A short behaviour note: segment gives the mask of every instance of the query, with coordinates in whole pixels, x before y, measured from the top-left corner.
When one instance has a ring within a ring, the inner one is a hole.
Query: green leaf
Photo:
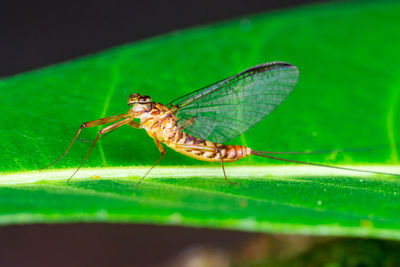
[[[323,150],[364,147],[381,147],[381,149],[363,149],[356,153],[336,153],[329,155],[287,155],[292,159],[336,165],[353,165],[359,168],[382,171],[399,172],[398,163],[400,67],[399,2],[382,2],[378,3],[332,3],[258,15],[170,34],[129,45],[118,47],[98,54],[12,77],[0,81],[1,166],[0,185],[0,224],[44,222],[140,222],[222,228],[267,232],[305,233],[327,235],[366,236],[400,239],[400,185],[398,177],[341,171],[326,168],[298,166],[252,157],[226,165],[228,177],[241,185],[233,187],[225,183],[219,164],[196,161],[168,149],[166,157],[138,189],[134,185],[159,156],[156,146],[144,131],[123,127],[102,139],[94,149],[83,169],[67,185],[66,180],[80,163],[91,144],[80,140],[76,142],[67,156],[48,171],[36,171],[57,158],[68,145],[82,122],[127,112],[127,95],[137,92],[150,95],[156,102],[167,103],[177,97],[260,63],[277,60],[290,62],[300,69],[299,84],[285,102],[268,117],[231,143],[246,145],[256,150],[283,151]],[[84,129],[81,138],[92,141],[98,129]]]

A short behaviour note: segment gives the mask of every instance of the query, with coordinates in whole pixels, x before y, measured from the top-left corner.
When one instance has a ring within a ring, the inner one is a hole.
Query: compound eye
[[[136,98],[140,95],[137,93],[133,94],[132,94],[128,97],[131,98]]]
[[[151,98],[148,96],[141,96],[139,100],[140,103],[150,103],[151,102]]]

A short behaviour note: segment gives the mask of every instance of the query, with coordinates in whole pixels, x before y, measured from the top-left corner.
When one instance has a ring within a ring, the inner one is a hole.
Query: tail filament
[[[383,172],[367,170],[358,169],[352,168],[335,166],[317,163],[308,162],[304,162],[300,161],[277,157],[268,155],[269,154],[280,154],[278,153],[271,152],[255,151],[253,150],[250,154],[254,155],[271,159],[288,162],[294,163],[321,167],[331,168],[343,170],[360,172],[376,174],[387,175],[400,177],[400,174],[398,174]],[[287,154],[301,154],[299,153],[284,153]],[[301,153],[304,154],[308,154],[306,153]]]

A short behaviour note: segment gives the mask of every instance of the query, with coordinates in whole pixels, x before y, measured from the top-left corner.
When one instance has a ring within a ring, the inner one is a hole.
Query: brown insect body
[[[226,181],[231,184],[226,175],[223,162],[232,162],[251,155],[293,163],[332,168],[360,172],[398,176],[398,174],[364,170],[305,162],[272,156],[269,154],[304,154],[325,153],[327,152],[286,152],[254,151],[247,147],[238,145],[221,145],[249,129],[278,106],[292,90],[298,80],[298,71],[296,67],[288,63],[282,62],[272,62],[255,66],[221,81],[178,98],[171,102],[171,109],[160,103],[152,102],[150,97],[136,93],[129,96],[127,105],[131,107],[127,113],[86,122],[81,125],[72,141],[62,155],[52,163],[42,169],[49,167],[64,157],[83,129],[111,123],[113,124],[101,129],[85,157],[77,169],[68,180],[72,178],[84,163],[98,140],[104,135],[125,125],[138,129],[145,129],[154,140],[157,147],[161,153],[160,157],[140,181],[159,163],[166,153],[163,143],[180,153],[199,160],[211,162],[220,162]],[[185,132],[184,128],[191,126],[190,131],[195,135],[204,137],[204,139],[197,138]],[[218,130],[215,135],[213,131],[217,125]],[[133,119],[140,119],[139,123]],[[213,128],[208,128],[211,124]]]
[[[221,162],[221,157],[224,162],[232,162],[248,156],[251,154],[251,149],[247,147],[239,145],[224,145],[197,138],[186,133],[177,125],[178,119],[174,113],[169,111],[171,110],[161,103],[151,102],[145,107],[135,105],[130,111],[133,116],[140,119],[141,128],[144,128],[151,137],[165,144],[169,147],[178,152],[198,160],[210,162]]]

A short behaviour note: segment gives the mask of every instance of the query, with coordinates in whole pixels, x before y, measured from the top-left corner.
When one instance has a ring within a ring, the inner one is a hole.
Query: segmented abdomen
[[[182,131],[182,129],[177,126],[175,117],[170,116],[159,121],[155,118],[150,118],[143,122],[142,124],[150,136],[155,137],[168,146],[178,152],[193,158],[204,161],[213,162],[221,162],[221,157],[224,162],[228,162],[235,161],[248,156],[251,154],[251,149],[247,147],[239,145],[226,145],[215,143],[209,141],[196,138]]]
[[[180,131],[175,135],[174,142],[166,142],[166,144],[176,151],[196,159],[204,161],[213,162],[220,162],[222,157],[224,162],[228,162],[235,161],[248,156],[251,154],[251,149],[247,147],[239,145],[226,145],[215,143],[209,141],[196,138],[182,131]]]

